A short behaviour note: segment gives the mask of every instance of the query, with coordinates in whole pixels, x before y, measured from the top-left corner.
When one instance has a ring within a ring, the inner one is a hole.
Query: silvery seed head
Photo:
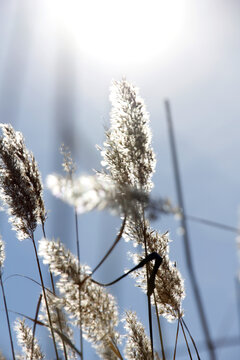
[[[143,100],[138,94],[138,89],[125,80],[113,82],[110,93],[110,99],[112,106],[110,121],[110,127],[106,134],[106,139],[102,152],[103,160],[102,164],[106,167],[108,175],[117,183],[121,185],[128,185],[143,191],[149,191],[152,187],[151,177],[155,168],[155,157],[151,145],[151,133],[149,127],[149,117]]]
[[[34,339],[33,354],[32,352],[32,348],[33,336],[32,329],[28,326],[26,325],[25,320],[26,319],[17,319],[15,322],[15,329],[19,346],[20,346],[24,355],[23,359],[43,360],[45,357],[40,348],[35,337]]]
[[[2,203],[7,206],[8,212],[10,216],[9,220],[12,224],[13,229],[17,230],[17,235],[19,239],[23,239],[31,237],[38,223],[44,223],[45,219],[45,210],[42,195],[42,186],[41,179],[36,161],[32,153],[26,148],[22,134],[14,130],[10,124],[0,124],[1,129],[3,134],[0,138],[0,195]]]
[[[92,343],[94,347],[98,349],[100,354],[104,351],[112,351],[108,344],[112,342],[119,343],[119,335],[116,329],[118,322],[118,312],[116,302],[113,296],[106,291],[102,286],[92,282],[88,275],[91,273],[89,267],[84,265],[79,265],[77,258],[70,253],[60,242],[50,241],[42,239],[39,245],[39,255],[43,257],[43,262],[49,265],[50,270],[54,275],[59,276],[57,287],[61,295],[61,300],[64,308],[70,316],[70,320],[73,326],[82,326],[83,335],[86,340]],[[81,300],[79,303],[79,285],[87,276],[89,278],[81,285],[80,292]]]

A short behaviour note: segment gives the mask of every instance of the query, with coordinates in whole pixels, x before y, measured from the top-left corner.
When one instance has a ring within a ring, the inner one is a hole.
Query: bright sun
[[[144,63],[159,58],[165,60],[174,54],[177,47],[181,44],[181,40],[183,36],[186,13],[186,0],[67,0],[46,0],[47,13],[52,23],[57,25],[60,30],[65,32],[69,42],[81,53],[89,57],[93,58],[106,64],[135,64]]]

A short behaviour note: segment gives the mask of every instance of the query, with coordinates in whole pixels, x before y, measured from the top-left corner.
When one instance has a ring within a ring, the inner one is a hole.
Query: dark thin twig
[[[186,220],[195,222],[203,224],[209,226],[217,228],[230,232],[239,234],[240,232],[240,228],[239,228],[226,224],[220,222],[207,219],[201,217],[188,214],[185,214],[185,216]],[[151,209],[164,215],[176,215],[183,216],[181,209],[174,207],[166,207],[164,208],[161,204],[161,200],[164,204],[164,199],[160,198],[160,205],[158,205],[158,201],[153,200],[149,198],[149,204],[148,202],[147,208]]]
[[[172,157],[176,187],[179,206],[181,209],[182,214],[181,221],[182,227],[184,230],[183,236],[186,261],[193,289],[194,294],[198,309],[202,327],[205,335],[209,350],[211,360],[216,360],[214,348],[211,337],[205,313],[200,291],[197,280],[194,270],[191,251],[187,224],[185,214],[185,210],[180,175],[179,167],[178,163],[177,152],[174,135],[170,105],[168,101],[165,101],[165,107],[168,126],[170,143],[171,147]]]
[[[178,322],[177,326],[176,337],[175,342],[174,353],[173,360],[177,359],[176,358],[177,345],[179,332],[179,326],[180,320],[178,317]]]
[[[240,229],[229,225],[225,224],[210,220],[195,216],[191,215],[185,215],[186,219],[192,221],[204,224],[210,226],[222,229],[230,232],[237,233],[239,234],[240,230]]]
[[[15,277],[20,277],[24,278],[33,282],[41,287],[41,283],[40,283],[34,279],[28,276],[16,273],[16,274],[9,275],[9,276],[5,278],[4,283],[8,280]],[[53,294],[53,292],[49,289],[46,287],[45,286],[45,290],[46,290]]]
[[[162,260],[161,256],[158,253],[154,252],[150,254],[145,258],[141,261],[140,261],[138,265],[137,265],[131,269],[126,273],[122,275],[113,281],[109,283],[104,284],[97,281],[93,279],[91,279],[91,281],[99,285],[106,287],[110,286],[116,283],[122,279],[127,276],[132,272],[140,268],[149,263],[149,261],[155,260],[155,266],[157,262],[158,266],[156,273],[158,269],[161,264]],[[150,280],[152,277],[152,281],[155,281],[151,273]],[[152,288],[154,288],[154,285],[152,285]]]
[[[9,335],[11,346],[12,355],[14,360],[15,360],[15,355],[13,342],[10,323],[8,312],[7,303],[4,288],[2,278],[1,268],[0,270],[0,280],[2,291],[4,304],[7,321],[9,334]]]
[[[31,360],[33,359],[34,343],[36,328],[38,316],[40,308],[42,298],[42,294],[40,294],[39,299],[37,305],[34,321],[33,330],[32,342],[31,353]]]
[[[182,318],[179,319],[182,330],[185,340],[189,355],[191,360],[192,360],[191,350],[190,349],[187,339],[184,329],[181,319]]]

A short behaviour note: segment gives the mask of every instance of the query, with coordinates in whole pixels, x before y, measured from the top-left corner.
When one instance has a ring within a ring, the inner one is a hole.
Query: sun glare
[[[64,31],[69,41],[80,53],[107,64],[135,64],[144,63],[159,58],[165,60],[174,54],[177,47],[181,44],[181,40],[183,36],[186,12],[185,0],[170,0],[166,1],[160,0],[97,0],[77,1],[51,0],[46,2],[48,16],[51,23],[57,26],[58,31]]]

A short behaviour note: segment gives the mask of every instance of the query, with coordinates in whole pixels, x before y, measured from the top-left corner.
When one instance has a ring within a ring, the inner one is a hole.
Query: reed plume
[[[70,253],[59,241],[49,241],[43,238],[39,244],[39,253],[43,258],[43,262],[49,265],[49,268],[54,275],[60,277],[56,285],[60,292],[62,301],[65,309],[70,316],[70,320],[73,326],[78,326],[82,325],[83,336],[87,341],[91,342],[100,354],[104,352],[103,349],[107,349],[112,352],[110,344],[118,344],[120,337],[116,329],[118,322],[118,313],[116,303],[114,297],[108,293],[100,286],[92,282],[90,278],[85,281],[81,287],[81,318],[79,308],[79,285],[91,272],[89,267],[85,265],[80,265],[80,272],[77,258]],[[114,359],[114,352],[111,357]]]
[[[126,332],[126,342],[125,349],[124,353],[127,360],[152,360],[152,356],[151,345],[149,337],[146,335],[144,327],[141,322],[137,318],[136,313],[131,311],[127,311],[125,318],[125,325],[124,325]],[[154,355],[154,360],[160,360],[156,352]]]
[[[38,223],[45,223],[46,213],[42,196],[42,184],[40,175],[36,161],[32,153],[26,148],[22,134],[19,132],[14,130],[10,124],[0,124],[1,129],[3,134],[0,139],[0,197],[3,205],[6,205],[8,212],[10,216],[9,220],[12,224],[13,229],[17,231],[17,236],[20,240],[31,237]]]
[[[149,117],[143,100],[138,93],[138,89],[125,80],[120,81],[113,81],[110,91],[110,99],[112,106],[110,117],[110,127],[106,134],[106,139],[102,153],[103,159],[102,164],[107,170],[107,175],[116,183],[124,187],[127,184],[132,187],[140,190],[149,191],[152,187],[151,177],[155,167],[155,157],[151,145],[151,133],[148,125],[149,121]]]
[[[45,357],[40,348],[35,338],[34,337],[34,342],[33,351],[32,353],[33,334],[31,328],[26,325],[25,320],[26,319],[17,319],[15,322],[15,329],[17,336],[18,343],[22,350],[23,355],[20,356],[20,359],[26,359],[41,360],[45,358]]]
[[[74,344],[74,337],[73,330],[69,322],[68,317],[64,309],[64,304],[61,298],[57,296],[50,292],[47,292],[47,299],[52,325],[54,329],[58,329],[60,332],[62,334]],[[66,354],[68,360],[72,359],[76,359],[76,354],[74,350],[66,343],[64,341],[63,337],[60,337],[58,333],[55,332],[55,338],[58,348]],[[45,303],[42,303],[41,310],[39,315],[39,319],[49,326],[48,316]],[[51,332],[49,327],[50,338],[52,337]]]

